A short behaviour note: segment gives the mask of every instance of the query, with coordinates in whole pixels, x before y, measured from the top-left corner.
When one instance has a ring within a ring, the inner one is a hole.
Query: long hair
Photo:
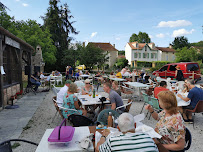
[[[157,96],[158,96],[158,99],[162,102],[164,107],[163,108],[169,111],[170,114],[176,114],[178,112],[177,101],[176,97],[173,92],[169,91],[163,91],[159,92]]]

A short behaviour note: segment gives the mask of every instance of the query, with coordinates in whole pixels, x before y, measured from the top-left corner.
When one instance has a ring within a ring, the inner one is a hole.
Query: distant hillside
[[[203,47],[203,41],[202,41],[195,43],[191,43],[191,46]]]

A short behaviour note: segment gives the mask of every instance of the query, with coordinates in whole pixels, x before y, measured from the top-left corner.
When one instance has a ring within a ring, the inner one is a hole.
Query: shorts
[[[187,106],[182,106],[183,109],[187,109],[192,110],[195,108],[190,105]]]

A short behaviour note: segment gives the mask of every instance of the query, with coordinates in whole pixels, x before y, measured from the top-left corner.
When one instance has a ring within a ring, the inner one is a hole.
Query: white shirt
[[[63,102],[63,98],[65,94],[68,90],[68,88],[65,84],[65,86],[61,88],[59,92],[57,94],[57,104],[60,106],[62,106]]]
[[[123,76],[130,77],[132,75],[128,72],[125,72],[123,75]]]

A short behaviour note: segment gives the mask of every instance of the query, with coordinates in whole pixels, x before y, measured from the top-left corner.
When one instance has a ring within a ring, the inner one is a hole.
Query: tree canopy
[[[119,58],[121,59],[117,59],[116,63],[113,65],[120,68],[124,68],[124,67],[128,66],[128,60],[124,58]]]
[[[179,36],[181,37],[176,37],[172,43],[170,44],[172,45],[174,49],[178,49],[179,48],[180,49],[184,47],[190,48],[188,47],[190,47],[190,43],[189,43],[187,38],[183,36]]]
[[[48,28],[52,36],[51,37],[53,40],[55,45],[57,46],[56,57],[57,62],[56,63],[55,68],[62,71],[63,70],[64,72],[64,67],[66,67],[65,63],[62,59],[67,53],[68,51],[71,55],[72,50],[69,50],[69,44],[72,39],[74,39],[69,35],[72,34],[79,34],[73,26],[74,20],[72,23],[71,18],[72,20],[73,16],[69,14],[71,13],[66,2],[64,5],[58,6],[60,2],[60,0],[50,0],[49,2],[49,6],[47,10],[47,13],[42,18],[44,21],[44,25],[42,25],[46,28]]]
[[[138,35],[134,33],[132,35],[129,40],[129,42],[133,42],[137,41],[139,43],[150,43],[151,41],[151,40],[148,34],[144,32],[139,32]]]
[[[175,54],[176,56],[176,62],[188,62],[197,61],[198,59],[198,55],[196,49],[192,48],[188,49],[187,47],[184,47],[180,49],[177,49]]]

